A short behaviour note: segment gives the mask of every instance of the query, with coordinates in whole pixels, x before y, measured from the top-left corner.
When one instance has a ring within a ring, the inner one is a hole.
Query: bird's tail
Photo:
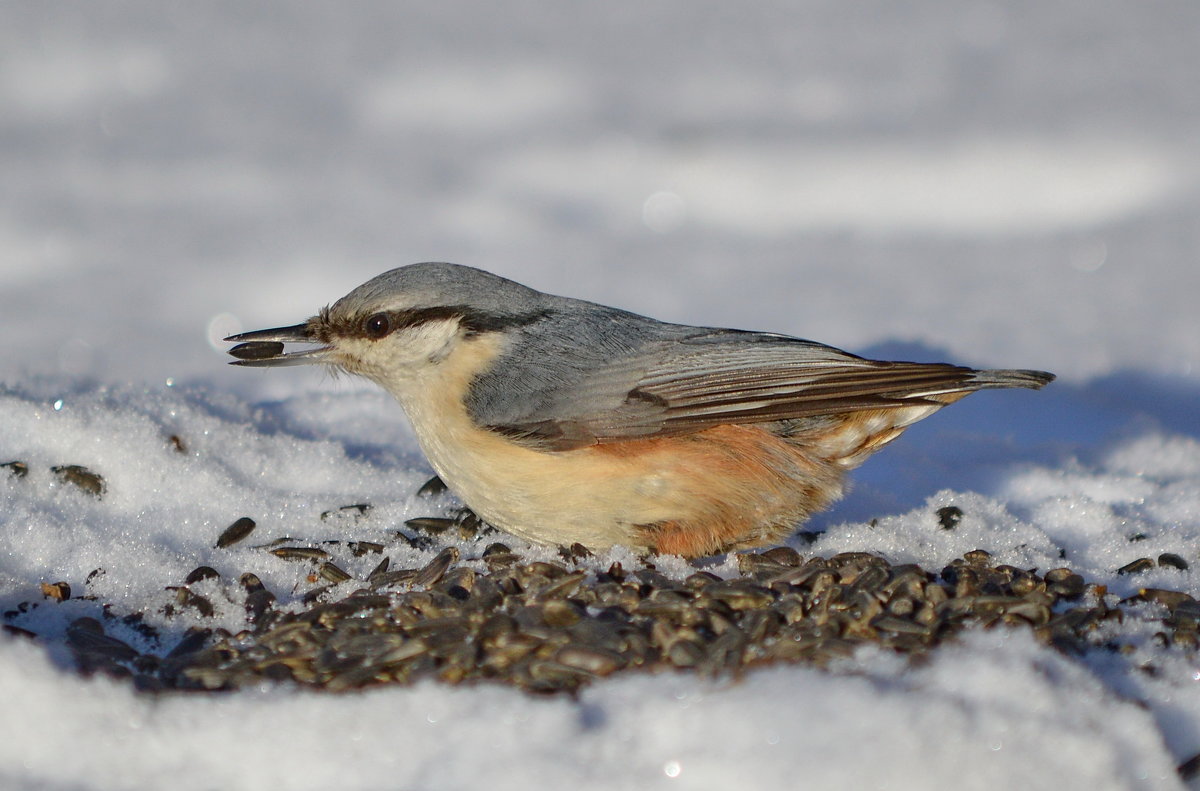
[[[1005,388],[1022,388],[1039,389],[1054,380],[1057,376],[1048,372],[1032,370],[980,370],[974,372],[966,383],[978,389]]]
[[[895,406],[876,411],[867,410],[845,412],[832,428],[811,445],[816,453],[846,469],[853,469],[862,463],[866,458],[897,437],[910,425],[963,398],[976,390],[999,388],[1040,388],[1052,381],[1056,376],[1047,372],[1029,370],[991,370],[973,371],[959,367],[956,373],[964,377],[931,391],[905,393],[899,397]],[[905,398],[913,400],[906,404]]]

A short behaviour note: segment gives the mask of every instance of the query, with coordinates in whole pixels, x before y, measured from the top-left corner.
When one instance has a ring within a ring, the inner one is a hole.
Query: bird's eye
[[[365,320],[363,326],[364,332],[369,338],[376,339],[381,339],[390,333],[391,329],[391,325],[389,317],[386,313],[378,313],[372,315]]]

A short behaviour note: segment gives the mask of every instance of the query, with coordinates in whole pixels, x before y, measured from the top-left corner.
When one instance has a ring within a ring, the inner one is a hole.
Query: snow
[[[787,788],[801,782],[817,787],[906,787],[906,778],[989,789],[1013,781],[1044,788],[1048,778],[1069,776],[1082,787],[1170,787],[1174,768],[1164,752],[1150,713],[1114,695],[1079,665],[1038,647],[1024,634],[978,634],[940,653],[931,665],[913,671],[883,657],[867,657],[860,673],[835,679],[814,670],[769,670],[732,687],[705,686],[685,677],[612,680],[569,704],[533,699],[505,688],[451,689],[428,684],[356,695],[299,695],[268,687],[231,696],[138,701],[128,688],[103,679],[88,683],[53,671],[25,645],[6,653],[3,692],[13,708],[38,710],[47,698],[60,702],[53,740],[37,728],[16,733],[7,748],[25,764],[20,778],[71,777],[98,787],[194,788],[283,786],[299,790],[339,786],[461,789],[478,787],[717,788],[752,783]],[[106,749],[63,751],[62,743],[93,742],[103,732]],[[27,665],[32,669],[18,683],[13,675]]]
[[[1200,8],[1189,2],[1009,6],[984,2],[552,4],[165,4],[6,4],[0,10],[0,462],[26,461],[27,477],[0,474],[0,610],[40,602],[14,622],[48,636],[49,647],[0,634],[0,787],[91,789],[673,787],[1005,787],[1174,788],[1174,765],[1200,752],[1200,658],[1156,643],[1148,620],[1127,623],[1135,653],[1061,656],[1019,632],[971,632],[918,666],[868,650],[832,669],[772,668],[731,684],[681,675],[615,676],[570,699],[535,699],[505,688],[423,685],[333,696],[271,685],[227,695],[145,695],[124,682],[76,674],[60,637],[72,618],[142,610],[171,639],[199,618],[162,616],[172,586],[202,564],[229,578],[253,570],[274,592],[294,591],[305,571],[247,545],[285,535],[368,540],[409,517],[443,512],[453,501],[414,497],[429,472],[397,405],[370,384],[308,370],[248,371],[225,366],[224,334],[297,322],[384,269],[418,260],[449,260],[482,267],[540,288],[678,321],[794,333],[872,356],[1052,370],[1062,377],[1042,392],[982,392],[920,424],[858,471],[848,497],[809,525],[826,533],[802,553],[867,550],[934,569],[976,547],[1023,568],[1066,565],[1121,597],[1154,586],[1200,594],[1200,319],[1194,305],[1200,289],[1200,104],[1194,99]],[[105,478],[101,501],[61,482],[51,466],[82,464]],[[241,515],[258,521],[254,541],[218,551],[215,537]],[[1116,575],[1127,562],[1171,551],[1192,567]],[[48,603],[37,586],[61,580],[98,599]],[[374,509],[361,523],[321,520],[323,511],[367,501]],[[239,623],[213,581],[214,626]],[[955,531],[940,530],[934,512],[949,504],[965,512]]]

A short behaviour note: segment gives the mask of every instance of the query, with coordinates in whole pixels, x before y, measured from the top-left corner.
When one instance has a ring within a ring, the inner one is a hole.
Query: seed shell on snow
[[[106,483],[100,475],[81,465],[64,465],[51,467],[51,471],[62,481],[72,485],[98,499],[102,499],[106,491]]]
[[[234,522],[225,529],[218,538],[215,544],[216,548],[227,548],[243,540],[250,535],[256,527],[256,521],[248,517],[241,517]]]
[[[25,462],[19,461],[10,461],[0,465],[1,470],[16,478],[25,478],[28,474],[28,466]]]

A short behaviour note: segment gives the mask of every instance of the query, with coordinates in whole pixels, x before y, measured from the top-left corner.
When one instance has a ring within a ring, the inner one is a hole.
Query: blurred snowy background
[[[392,494],[398,510],[426,471],[397,408],[365,383],[328,379],[313,371],[255,372],[227,368],[218,338],[239,330],[295,323],[382,270],[423,259],[480,266],[539,288],[683,322],[788,332],[870,355],[1052,370],[1062,379],[1043,393],[981,394],[931,419],[861,470],[849,499],[813,523],[831,532],[823,551],[873,547],[858,521],[895,515],[889,556],[936,562],[903,514],[958,492],[982,511],[1070,547],[1076,567],[1125,595],[1138,584],[1113,577],[1129,531],[1148,531],[1155,548],[1200,560],[1200,46],[1197,3],[787,2],[617,3],[3,2],[0,18],[0,457],[94,466],[110,478],[111,506],[77,503],[45,477],[0,482],[0,597],[9,605],[49,578],[77,580],[97,565],[124,571],[128,607],[205,561],[216,531],[254,505],[282,520],[299,492],[350,502]],[[8,707],[0,716],[0,778],[19,788],[232,788],[280,777],[279,758],[300,751],[279,787],[314,787],[330,778],[410,788],[528,787],[531,778],[589,788],[787,783],[801,775],[834,787],[880,781],[902,788],[941,779],[974,788],[1073,776],[1096,787],[1171,787],[1170,765],[1200,750],[1200,695],[1194,658],[1160,656],[1165,678],[1144,684],[1097,659],[1085,670],[1022,640],[982,636],[911,677],[877,656],[858,678],[782,669],[726,691],[689,679],[633,679],[598,685],[581,704],[532,702],[506,690],[395,690],[337,701],[270,690],[218,700],[172,699],[158,707],[117,684],[64,677],[38,650],[0,638]],[[179,480],[148,438],[147,425],[211,434],[223,461],[196,460]],[[984,736],[1030,723],[1033,735],[1002,752]],[[207,753],[244,745],[243,724],[269,745],[227,761]],[[1194,572],[1157,571],[1150,583],[1198,592]],[[412,743],[404,760],[379,758],[391,731]],[[429,731],[436,711],[454,712],[455,737]],[[53,732],[27,731],[28,716],[59,718]],[[246,469],[268,470],[216,482],[222,465]],[[1082,726],[1093,739],[1068,745],[1062,733]],[[1018,704],[1005,695],[1033,688],[1041,697]],[[862,763],[863,738],[885,761]],[[913,737],[912,722],[949,741]],[[496,772],[488,742],[505,751]]]
[[[252,324],[302,316],[387,267],[430,258],[475,264],[532,284],[681,321],[770,328],[860,349],[883,339],[921,340],[968,362],[1049,368],[1075,381],[1130,369],[1166,377],[1200,377],[1196,208],[1200,199],[1200,93],[1195,82],[1200,11],[1193,3],[1131,4],[865,3],[617,4],[168,3],[9,3],[2,10],[0,227],[5,331],[12,369],[155,382],[167,375],[248,389],[246,377],[223,371],[197,344],[198,333],[224,311]]]

